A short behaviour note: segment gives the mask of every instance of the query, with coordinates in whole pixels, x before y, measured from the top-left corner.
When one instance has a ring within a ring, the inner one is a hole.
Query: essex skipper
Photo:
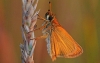
[[[66,32],[64,28],[59,24],[54,14],[52,13],[51,8],[51,4],[49,1],[49,6],[50,8],[46,14],[45,13],[45,18],[43,18],[39,16],[39,20],[40,19],[44,20],[44,23],[42,25],[42,30],[43,36],[40,37],[42,38],[46,38],[47,46],[47,48],[48,52],[52,59],[52,61],[56,60],[57,57],[74,58],[82,54],[83,50],[79,44],[67,33],[69,32]]]

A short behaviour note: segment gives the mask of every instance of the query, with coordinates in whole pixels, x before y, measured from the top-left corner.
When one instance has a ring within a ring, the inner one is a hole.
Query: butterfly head
[[[53,20],[54,16],[51,10],[51,2],[49,2],[49,8],[48,12],[46,12],[45,16],[46,20],[51,21]]]
[[[45,15],[46,20],[52,21],[53,17],[54,17],[50,10],[48,10],[48,11]]]

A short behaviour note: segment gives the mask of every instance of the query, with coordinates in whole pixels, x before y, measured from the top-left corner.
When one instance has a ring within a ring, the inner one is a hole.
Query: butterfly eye
[[[52,16],[49,16],[49,17],[50,22],[53,18]]]
[[[45,18],[50,21],[54,18],[53,17],[50,13],[51,12],[48,12],[45,14]]]

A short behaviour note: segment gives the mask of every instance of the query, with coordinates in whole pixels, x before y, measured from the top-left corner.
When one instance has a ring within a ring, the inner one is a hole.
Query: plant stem
[[[32,3],[33,4],[35,0],[22,0],[23,5],[22,6],[22,13],[23,11],[22,20],[22,28],[21,26],[23,41],[25,43],[21,44],[20,45],[22,56],[21,55],[22,61],[22,63],[34,63],[33,56],[34,51],[36,44],[36,40],[34,40],[35,36],[34,35],[34,31],[32,31],[36,28],[35,27],[37,20],[38,15],[36,15],[40,12],[38,11],[35,12],[38,2],[38,0],[36,0],[36,2],[33,7]]]

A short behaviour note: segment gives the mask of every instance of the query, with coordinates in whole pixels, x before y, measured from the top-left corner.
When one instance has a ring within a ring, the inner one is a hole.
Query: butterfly
[[[48,11],[47,13],[46,11],[45,18],[42,18],[42,17],[38,15],[40,17],[38,18],[44,20],[44,21],[41,28],[38,29],[42,29],[43,36],[40,37],[42,38],[46,38],[47,46],[47,50],[49,54],[52,59],[52,61],[56,60],[57,57],[74,58],[82,54],[83,53],[83,49],[82,48],[69,34],[58,22],[58,21],[53,13],[52,14],[51,8],[51,4],[49,1],[49,5],[50,9]]]

